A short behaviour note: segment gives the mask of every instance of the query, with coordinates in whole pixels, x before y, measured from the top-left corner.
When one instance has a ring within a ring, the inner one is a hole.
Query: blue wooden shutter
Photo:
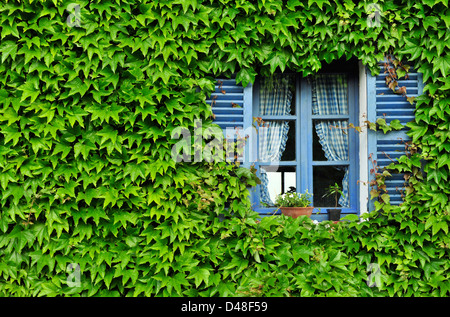
[[[247,87],[243,87],[241,84],[237,84],[235,79],[216,79],[215,90],[212,94],[206,101],[209,104],[211,104],[214,116],[213,122],[221,127],[224,131],[224,136],[227,129],[238,129],[244,133],[250,133],[253,119],[252,118],[252,86],[250,83]],[[249,148],[248,144],[245,149],[245,158],[248,158],[243,162],[243,166],[248,167],[250,166],[249,153]]]
[[[374,122],[379,118],[385,118],[388,124],[393,120],[398,119],[404,125],[414,119],[414,112],[415,106],[408,101],[404,95],[394,93],[387,85],[385,81],[387,76],[384,72],[383,62],[379,62],[379,66],[381,70],[379,76],[371,76],[369,72],[367,81],[368,97],[368,113],[367,118],[370,122]],[[368,152],[376,162],[381,171],[382,168],[387,166],[405,153],[405,141],[411,140],[406,134],[406,128],[399,131],[392,131],[385,134],[381,131],[376,131],[369,130],[368,135]],[[387,191],[390,197],[390,201],[392,205],[399,205],[402,201],[402,190],[404,186],[405,179],[403,174],[392,174],[392,177],[387,177],[385,183]],[[422,76],[416,70],[411,69],[408,75],[408,79],[403,78],[397,82],[399,87],[406,86],[406,95],[410,97],[421,95],[423,90],[423,85]],[[369,210],[374,210],[374,205],[372,200],[369,204]],[[375,179],[373,175],[369,175],[369,180]],[[369,170],[373,167],[369,162]]]

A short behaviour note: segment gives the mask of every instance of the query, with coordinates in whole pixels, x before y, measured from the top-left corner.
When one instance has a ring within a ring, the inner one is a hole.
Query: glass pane
[[[313,201],[315,207],[336,207],[336,198],[334,195],[330,196],[324,196],[327,192],[328,187],[337,183],[342,190],[342,182],[344,178],[346,170],[347,170],[346,166],[313,166],[313,194],[314,192]],[[340,198],[340,194],[337,197],[338,201]],[[338,203],[337,207],[341,207]]]
[[[323,148],[319,141],[319,138],[317,134],[315,126],[313,126],[313,160],[316,161],[326,161],[325,152],[324,154]]]
[[[313,120],[313,161],[330,161],[347,160],[349,159],[348,152],[349,148],[348,139],[348,135],[349,131],[348,126],[348,120]]]
[[[291,88],[292,94],[292,98],[290,108],[290,115],[295,115],[296,113],[296,100],[297,96],[295,92],[296,92],[295,85],[295,79],[293,82],[292,90]]]
[[[291,166],[279,166],[275,171],[269,167],[261,167],[261,201],[264,206],[273,206],[273,202],[274,202],[277,195],[292,191],[295,192],[296,190],[296,171],[295,167]],[[264,193],[268,193],[269,199],[263,198],[266,197]]]
[[[258,135],[259,161],[264,162],[291,161],[295,160],[296,137],[295,132],[295,121],[268,120],[263,122],[261,126],[258,129]]]
[[[296,143],[296,132],[295,125],[296,121],[288,121],[289,130],[288,133],[285,149],[282,155],[281,160],[282,161],[295,161],[296,159],[295,155]]]
[[[273,77],[265,77],[260,79],[259,100],[259,113],[261,116],[266,115],[284,115],[295,114],[295,75],[282,75],[273,75]]]
[[[312,78],[312,115],[319,115],[348,114],[348,80],[346,74],[318,74]]]

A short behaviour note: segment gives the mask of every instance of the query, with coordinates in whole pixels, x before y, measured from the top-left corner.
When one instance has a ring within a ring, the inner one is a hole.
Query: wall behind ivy
[[[450,165],[449,120],[450,26],[448,1],[406,1],[369,3],[346,1],[249,1],[245,0],[111,1],[27,1],[8,1],[0,7],[0,121],[0,206],[0,295],[5,296],[140,296],[329,295],[360,296],[449,295],[449,193],[448,176]],[[393,168],[410,175],[405,202],[400,208],[380,203],[368,221],[313,224],[310,220],[270,217],[258,220],[249,203],[247,187],[257,184],[253,173],[234,164],[172,161],[173,132],[178,126],[193,129],[196,118],[202,120],[204,129],[211,126],[211,109],[204,100],[213,90],[216,76],[235,76],[244,85],[254,81],[256,75],[266,75],[289,68],[307,77],[335,59],[356,57],[374,72],[385,53],[392,53],[405,62],[415,63],[427,83],[424,95],[416,98],[416,119],[408,125],[415,150]]]

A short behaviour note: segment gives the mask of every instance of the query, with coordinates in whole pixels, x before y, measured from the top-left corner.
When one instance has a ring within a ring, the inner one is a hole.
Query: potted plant
[[[275,204],[281,211],[283,215],[290,216],[294,218],[304,215],[310,217],[314,208],[315,207],[309,206],[312,202],[312,195],[306,191],[305,193],[301,193],[289,192],[282,194],[277,195],[275,200]]]
[[[338,197],[339,195],[343,195],[343,193],[340,186],[336,183],[334,185],[330,185],[327,190],[327,191],[322,197],[330,196],[334,195],[335,199],[335,208],[339,207],[338,206]],[[327,209],[328,215],[328,219],[332,221],[339,221],[340,219],[341,209]]]

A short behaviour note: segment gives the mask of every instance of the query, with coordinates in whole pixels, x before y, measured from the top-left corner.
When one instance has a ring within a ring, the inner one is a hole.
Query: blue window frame
[[[371,161],[376,160],[378,167],[384,167],[404,153],[405,143],[410,140],[406,133],[408,128],[402,130],[385,133],[378,131],[367,130],[366,134],[358,137],[356,132],[349,131],[351,148],[348,162],[342,162],[350,166],[350,208],[343,208],[343,213],[358,213],[374,210],[374,200],[360,201],[359,192],[362,200],[368,197],[371,187],[357,182],[361,178],[372,182],[373,178]],[[380,74],[374,77],[367,71],[356,70],[351,64],[344,60],[325,72],[350,72],[348,88],[350,108],[348,121],[358,125],[359,89],[365,92],[360,96],[365,96],[367,100],[361,100],[363,109],[360,115],[373,123],[379,118],[384,118],[388,123],[395,119],[404,124],[414,119],[414,104],[410,104],[403,95],[396,94],[385,86],[385,61],[379,62]],[[280,166],[296,168],[295,186],[299,192],[307,189],[314,194],[314,167],[334,163],[313,160],[314,137],[312,120],[318,119],[310,111],[312,100],[311,86],[307,79],[296,77],[295,98],[292,105],[295,110],[290,115],[273,118],[264,116],[264,120],[288,120],[294,128],[289,130],[294,132],[298,145],[295,149],[293,158],[279,162]],[[259,82],[242,87],[234,78],[223,78],[216,81],[216,88],[213,94],[207,97],[207,103],[211,104],[215,117],[213,122],[222,127],[227,138],[235,139],[234,130],[245,131],[246,135],[254,138],[254,118],[259,116]],[[412,67],[407,78],[400,78],[398,82],[400,86],[406,86],[408,97],[422,95],[423,87],[422,75]],[[397,205],[402,202],[402,193],[405,181],[403,174],[393,174],[385,183],[387,191],[391,197],[391,204]],[[259,170],[265,165],[254,160],[254,153],[258,153],[257,142],[247,142],[244,158],[240,160],[243,166],[249,168],[254,164]],[[253,206],[262,216],[272,214],[277,208],[266,208],[260,204],[259,186],[250,189]],[[312,214],[312,219],[321,220],[326,219],[326,208],[321,208],[321,214]],[[361,153],[357,146],[365,141],[366,153]],[[359,159],[366,160],[360,169]],[[231,129],[228,137],[225,129]],[[365,78],[358,78],[358,73]],[[346,115],[340,119],[347,119]]]
[[[276,169],[281,171],[281,191],[286,193],[287,189],[283,184],[287,184],[285,174],[289,174],[291,180],[290,184],[294,184],[293,175],[295,175],[295,188],[297,192],[303,192],[307,190],[314,195],[319,194],[321,184],[317,184],[320,173],[315,171],[325,171],[345,166],[349,168],[349,208],[338,207],[344,215],[350,213],[357,213],[358,197],[357,183],[358,167],[358,139],[357,132],[351,129],[347,130],[349,139],[349,159],[344,161],[336,161],[318,160],[313,154],[313,145],[318,142],[314,138],[314,120],[345,120],[356,125],[358,121],[358,79],[356,74],[347,74],[348,82],[348,95],[349,109],[348,114],[330,115],[313,115],[312,106],[312,88],[309,79],[297,77],[295,83],[295,100],[291,114],[279,116],[264,116],[259,113],[260,104],[259,100],[260,84],[258,79],[253,87],[253,102],[252,113],[253,117],[259,117],[265,122],[280,120],[289,122],[291,129],[291,133],[289,137],[294,139],[290,148],[284,151],[291,152],[286,155],[287,159],[276,163]],[[262,216],[280,213],[276,207],[262,206],[260,192],[260,184],[252,192],[252,205]],[[326,219],[326,210],[335,206],[322,205],[313,211],[312,219],[321,221]],[[254,162],[260,176],[261,168],[269,172],[274,162]]]

